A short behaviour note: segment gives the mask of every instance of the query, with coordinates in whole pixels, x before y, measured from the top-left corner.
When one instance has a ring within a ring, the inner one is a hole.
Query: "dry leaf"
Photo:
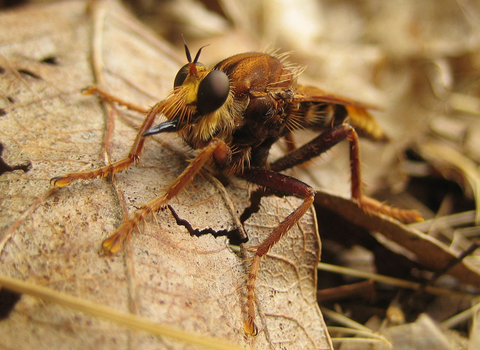
[[[320,192],[316,194],[315,203],[335,212],[349,221],[359,226],[364,227],[373,232],[378,232],[388,239],[398,244],[414,254],[416,260],[424,267],[432,271],[439,271],[446,267],[449,262],[456,258],[456,252],[441,242],[430,236],[382,215],[368,215],[356,205],[347,199],[324,192]],[[462,261],[457,264],[447,272],[463,283],[475,286],[480,289],[480,272],[476,266],[466,261]]]
[[[453,349],[448,340],[442,332],[442,330],[435,324],[431,318],[424,314],[422,314],[415,322],[390,328],[385,331],[386,334],[391,341],[395,350],[426,349],[431,348],[441,350],[449,350]]]
[[[159,41],[113,2],[100,2],[87,10],[83,1],[71,1],[22,9],[1,14],[0,81],[1,100],[0,135],[4,150],[2,157],[10,165],[32,162],[32,169],[25,174],[20,170],[4,173],[0,179],[0,208],[2,220],[0,224],[1,273],[117,309],[239,344],[267,348],[331,348],[331,343],[315,299],[316,281],[315,267],[320,253],[313,212],[309,213],[270,253],[263,263],[257,293],[259,312],[258,322],[262,332],[254,338],[244,336],[242,311],[243,279],[249,265],[230,250],[226,237],[215,238],[209,234],[191,237],[166,209],[147,222],[143,233],[134,235],[119,255],[105,256],[100,251],[100,242],[139,206],[162,192],[186,166],[185,149],[176,138],[149,140],[140,165],[118,175],[112,180],[98,180],[53,190],[48,179],[66,172],[101,166],[106,161],[119,159],[127,153],[142,117],[137,114],[103,104],[95,97],[81,96],[80,90],[97,82],[111,92],[137,105],[148,106],[163,98],[172,85],[174,74],[183,63],[177,62],[167,45]],[[0,323],[2,344],[11,348],[164,348],[179,349],[187,346],[166,338],[156,338],[31,297],[23,295],[8,318]],[[170,203],[177,214],[197,229],[230,230],[238,226],[238,217],[249,203],[249,187],[245,182],[233,179],[226,188],[206,171],[196,178],[189,190]],[[245,222],[245,229],[250,238],[249,247],[257,244],[287,215],[300,203],[297,199],[263,198],[261,211]]]

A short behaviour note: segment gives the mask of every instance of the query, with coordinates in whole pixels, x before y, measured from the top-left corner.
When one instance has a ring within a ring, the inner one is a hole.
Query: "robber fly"
[[[188,185],[203,166],[207,165],[219,172],[240,177],[277,195],[292,195],[302,199],[303,203],[281,222],[265,241],[257,247],[249,271],[246,290],[244,329],[247,334],[257,335],[258,331],[255,321],[255,284],[262,258],[299,220],[314,202],[315,190],[304,182],[279,172],[303,163],[329,149],[346,138],[350,145],[352,201],[364,209],[373,212],[383,212],[408,221],[420,219],[417,213],[392,211],[390,207],[365,201],[361,194],[361,185],[358,140],[354,125],[363,133],[375,139],[383,138],[383,132],[367,111],[371,106],[312,87],[298,85],[296,81],[302,69],[287,63],[285,55],[258,53],[242,53],[223,60],[209,70],[198,61],[202,48],[197,53],[193,61],[186,43],[185,51],[188,62],[178,72],[174,80],[174,87],[166,99],[153,106],[147,114],[128,156],[111,164],[92,171],[71,173],[51,179],[53,184],[60,187],[68,185],[74,180],[104,177],[125,169],[137,162],[143,149],[146,136],[162,133],[176,133],[193,149],[198,150],[197,154],[182,173],[165,191],[163,195],[148,202],[103,242],[103,249],[114,254],[118,251],[123,241],[151,214],[165,207],[169,201]],[[299,129],[311,129],[323,132],[300,148],[291,147],[291,151],[271,164],[267,160],[271,146],[281,138],[290,138],[291,133]],[[156,115],[164,115],[167,120],[153,127]],[[96,89],[99,94],[110,100],[115,100],[106,93]]]

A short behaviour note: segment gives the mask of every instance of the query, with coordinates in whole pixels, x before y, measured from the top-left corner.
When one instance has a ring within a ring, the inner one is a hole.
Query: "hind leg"
[[[392,207],[379,202],[371,198],[363,196],[361,188],[362,184],[361,177],[360,161],[358,136],[353,127],[347,124],[343,124],[327,130],[303,146],[290,152],[281,158],[270,164],[270,169],[274,171],[281,171],[303,163],[325,152],[341,141],[348,140],[350,147],[351,190],[351,200],[363,209],[366,213],[381,213],[395,218],[404,222],[409,222],[422,221],[423,219],[417,211],[413,210],[403,210]]]

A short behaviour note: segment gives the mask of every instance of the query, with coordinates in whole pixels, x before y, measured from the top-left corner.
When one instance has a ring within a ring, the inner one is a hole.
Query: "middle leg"
[[[258,328],[255,323],[256,314],[255,307],[255,287],[256,281],[260,267],[261,260],[276,243],[297,223],[311,206],[314,200],[315,190],[308,185],[294,178],[282,174],[259,168],[250,168],[245,170],[241,176],[248,181],[266,188],[274,194],[281,196],[291,195],[303,199],[303,203],[282,221],[274,230],[256,249],[248,274],[245,310],[244,330],[246,334],[258,335]]]

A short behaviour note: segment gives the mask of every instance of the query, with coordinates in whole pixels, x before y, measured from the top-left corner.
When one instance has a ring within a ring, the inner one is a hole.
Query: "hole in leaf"
[[[40,76],[33,72],[29,70],[25,69],[19,69],[18,72],[24,75],[26,75],[38,80],[43,79]]]
[[[17,170],[21,170],[25,172],[27,172],[31,169],[32,165],[30,161],[27,164],[10,166],[10,165],[5,162],[1,156],[3,152],[4,148],[3,144],[0,143],[0,176],[4,174],[5,172],[9,172]]]
[[[59,61],[57,57],[53,56],[50,56],[45,58],[40,61],[42,63],[44,63],[52,65],[58,65]]]
[[[175,219],[178,225],[185,227],[191,236],[195,236],[199,237],[206,234],[212,234],[214,237],[227,236],[230,242],[230,244],[237,245],[241,243],[245,243],[249,239],[242,239],[240,233],[238,229],[230,230],[219,230],[217,231],[211,228],[207,228],[202,230],[198,229],[194,229],[188,221],[179,217],[178,215],[169,204],[168,207]]]
[[[251,193],[250,200],[250,206],[245,208],[243,213],[241,214],[240,219],[240,220],[242,224],[249,219],[252,215],[256,213],[260,210],[261,200],[264,197],[275,195],[276,194],[272,191],[267,189],[259,188]]]
[[[21,298],[21,294],[16,293],[5,289],[6,288],[2,288],[1,290],[0,288],[0,320],[7,318],[13,309],[16,304],[20,299]]]

